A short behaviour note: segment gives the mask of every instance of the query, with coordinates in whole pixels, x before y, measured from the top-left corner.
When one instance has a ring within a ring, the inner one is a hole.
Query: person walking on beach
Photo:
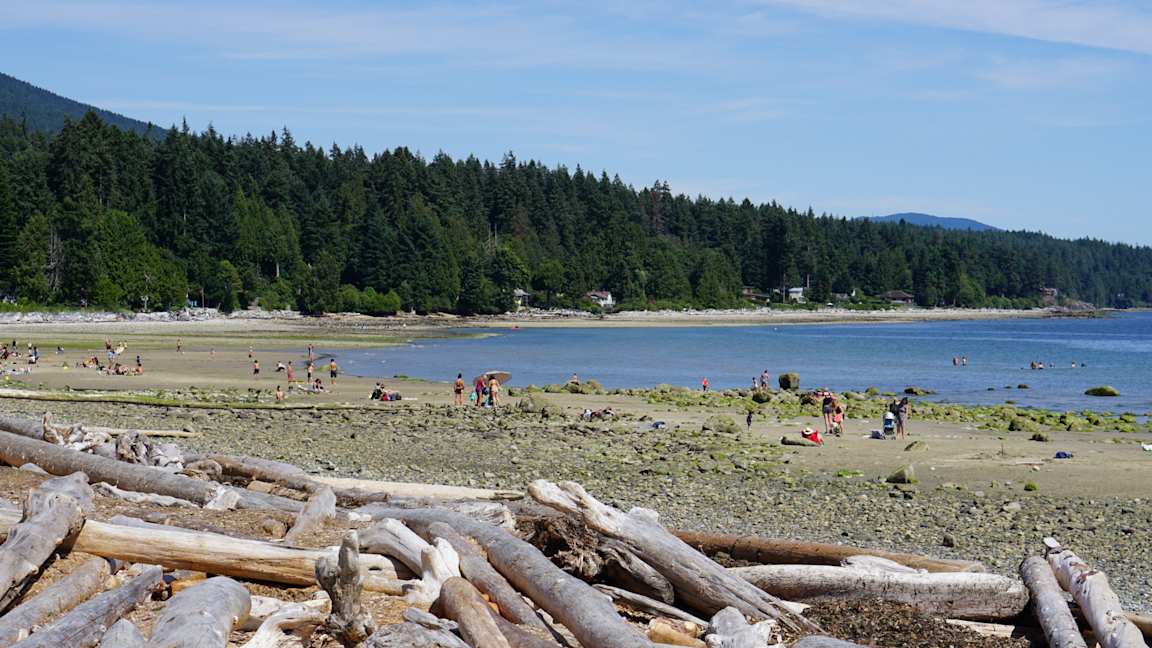
[[[709,392],[709,381],[707,377],[703,377],[701,383],[701,387],[703,392]]]
[[[831,434],[836,405],[836,399],[834,394],[829,391],[824,391],[821,406],[824,423],[825,436],[827,436]]]
[[[746,417],[746,428],[750,431],[753,421],[753,413],[751,409],[748,409]]]
[[[176,349],[178,354],[183,354],[183,351],[182,338],[178,338],[176,342]]]
[[[911,408],[909,399],[904,396],[896,405],[896,438],[904,438],[906,433],[906,427]]]
[[[294,380],[294,371],[291,359],[286,363],[286,370],[285,368],[287,382],[291,385]]]
[[[329,370],[330,382],[334,385],[338,376],[338,368],[336,360],[333,358],[329,364]]]
[[[260,364],[258,359],[253,359],[252,366],[253,376],[258,376],[260,373]]]
[[[454,397],[454,402],[456,406],[464,406],[464,399],[465,383],[462,378],[462,373],[458,373],[453,385]]]
[[[310,359],[307,364],[307,380],[310,385],[313,381],[314,377],[314,367],[313,363]]]

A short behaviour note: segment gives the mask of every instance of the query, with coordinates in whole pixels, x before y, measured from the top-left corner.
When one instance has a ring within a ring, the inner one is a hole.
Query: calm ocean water
[[[483,370],[500,369],[512,372],[511,385],[562,383],[575,371],[582,378],[595,378],[608,387],[643,387],[666,383],[696,387],[706,375],[714,388],[745,387],[766,368],[773,376],[784,371],[799,371],[804,388],[862,389],[871,385],[894,392],[912,384],[938,391],[935,399],[970,404],[999,403],[1011,398],[1021,405],[1063,410],[1090,408],[1143,413],[1152,411],[1152,313],[1125,313],[1106,318],[865,324],[667,328],[548,328],[495,330],[492,338],[438,338],[400,347],[335,351],[344,369],[352,374],[385,378],[398,374],[446,382],[462,371],[467,378]],[[1105,399],[1083,396],[1085,388],[1102,384],[1114,385],[1123,396]],[[968,367],[952,367],[952,356],[968,355]],[[1029,370],[1033,359],[1053,368]],[[1028,390],[1014,389],[1020,382],[1030,385]]]

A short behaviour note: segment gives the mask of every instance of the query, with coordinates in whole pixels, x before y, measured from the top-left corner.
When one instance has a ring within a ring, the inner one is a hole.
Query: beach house
[[[616,305],[611,292],[607,291],[593,291],[586,293],[585,297],[594,304],[603,309],[613,308]]]

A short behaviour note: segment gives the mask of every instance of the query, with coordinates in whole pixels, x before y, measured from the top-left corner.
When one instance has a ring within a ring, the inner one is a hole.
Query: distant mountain
[[[76,122],[89,111],[95,111],[105,123],[142,134],[148,133],[149,129],[157,136],[162,134],[163,130],[149,124],[131,118],[66,98],[0,72],[0,118],[7,117],[18,120],[25,119],[29,129],[51,133],[56,133],[62,128],[67,117]]]
[[[998,228],[970,219],[964,218],[942,217],[928,214],[912,212],[906,212],[874,217],[864,217],[877,222],[897,223],[904,221],[909,224],[925,227],[935,227],[952,230],[989,231],[1000,231]]]

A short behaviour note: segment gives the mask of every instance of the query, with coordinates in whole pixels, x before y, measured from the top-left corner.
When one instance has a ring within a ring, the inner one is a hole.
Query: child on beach
[[[275,392],[275,401],[279,403],[285,401],[285,394],[281,386],[277,385]]]
[[[252,370],[253,376],[258,376],[260,373],[260,364],[258,359],[253,359]]]
[[[336,360],[333,358],[330,362],[328,367],[329,371],[330,381],[334,385],[338,376],[338,368]]]

